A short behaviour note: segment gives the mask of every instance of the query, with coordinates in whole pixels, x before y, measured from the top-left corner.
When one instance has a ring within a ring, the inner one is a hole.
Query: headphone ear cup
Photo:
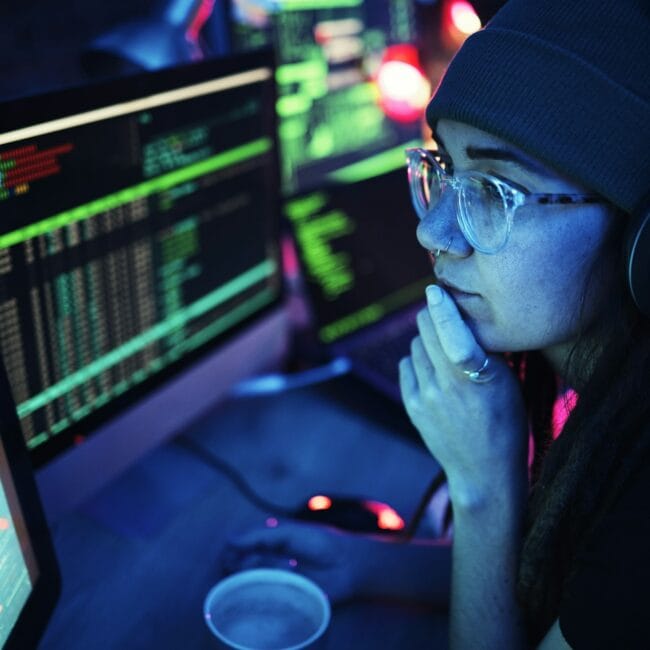
[[[638,213],[630,223],[626,239],[626,271],[628,283],[633,299],[639,309],[646,317],[650,318],[650,207]]]

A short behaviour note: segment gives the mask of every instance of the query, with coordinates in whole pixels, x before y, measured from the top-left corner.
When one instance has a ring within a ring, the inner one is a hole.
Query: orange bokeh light
[[[313,511],[327,510],[331,507],[332,503],[331,499],[329,497],[322,495],[317,495],[310,498],[308,502],[308,508]]]
[[[393,508],[384,503],[373,501],[366,501],[365,504],[367,508],[377,516],[377,523],[378,527],[384,530],[402,530],[405,526],[405,522]]]

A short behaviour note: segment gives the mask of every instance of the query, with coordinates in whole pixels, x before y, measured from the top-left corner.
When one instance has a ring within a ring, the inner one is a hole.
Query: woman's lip
[[[455,301],[462,301],[472,299],[478,297],[478,294],[466,292],[454,289],[447,289],[448,293],[452,296]]]
[[[478,294],[461,289],[452,284],[443,281],[439,281],[440,286],[446,291],[455,295],[462,296],[477,296]]]

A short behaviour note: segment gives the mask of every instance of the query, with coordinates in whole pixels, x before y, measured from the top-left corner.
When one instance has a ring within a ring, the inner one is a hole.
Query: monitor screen
[[[273,59],[269,50],[124,78],[108,83],[21,100],[0,107],[0,280],[0,344],[22,429],[36,468],[73,448],[84,447],[100,428],[189,369],[242,338],[246,330],[279,309],[282,294],[277,227],[279,209]],[[190,387],[174,387],[174,394],[183,397],[166,419],[160,409],[121,424],[101,445],[99,464],[111,465],[118,448],[131,448],[134,457],[150,446],[143,438],[162,438],[240,375],[267,361],[274,344],[261,354],[247,343],[226,368],[224,360]],[[83,492],[83,480],[69,489]],[[85,471],[92,473],[90,460],[84,460]],[[47,487],[42,498],[48,508]]]
[[[38,576],[38,568],[26,529],[23,514],[20,508],[14,484],[10,473],[7,455],[4,447],[4,443],[0,443],[0,603],[2,607],[0,614],[0,647],[4,646],[21,613],[32,591],[33,585]]]
[[[34,647],[56,602],[60,587],[59,574],[47,527],[44,520],[23,438],[16,416],[15,405],[12,399],[3,368],[0,361],[0,648],[19,648]]]
[[[406,172],[404,168],[355,183],[337,185],[296,196],[286,201],[284,211],[291,228],[302,266],[319,342],[326,344],[333,343],[406,307],[423,302],[425,288],[432,278],[430,259],[417,241],[415,234],[417,223],[410,201]]]
[[[381,65],[392,51],[398,59],[404,59],[404,47],[411,45],[410,56],[416,57],[413,0],[231,0],[231,40],[234,48],[240,50],[263,45],[273,44],[277,57],[278,107],[283,189],[286,194],[318,188],[330,181],[358,180],[357,163],[371,158],[371,165],[364,168],[364,173],[379,173],[402,164],[404,144],[419,140],[421,110],[394,113],[383,101],[377,75]],[[429,97],[429,84],[422,76],[419,86],[416,74],[415,85],[419,102]],[[411,77],[402,70],[394,87],[398,94],[403,92]]]

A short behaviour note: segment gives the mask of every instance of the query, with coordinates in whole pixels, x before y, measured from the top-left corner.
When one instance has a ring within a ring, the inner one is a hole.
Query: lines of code
[[[402,169],[354,183],[331,186],[324,191],[309,193],[286,201],[284,211],[291,225],[321,341],[329,343],[369,325],[406,306],[422,300],[425,286],[431,279],[431,267],[426,253],[418,244],[415,234],[417,220],[413,217],[406,175]]]
[[[318,213],[326,204],[326,199],[322,192],[286,203],[285,212],[293,224],[295,236],[303,253],[302,257],[306,273],[317,282],[327,300],[334,300],[351,289],[354,283],[354,275],[349,252],[344,251],[335,252],[332,245],[333,241],[354,231],[354,225],[348,216],[338,209]]]
[[[70,142],[39,151],[37,145],[31,145],[0,153],[0,200],[5,200],[13,196],[24,194],[29,191],[31,184],[41,179],[58,174],[61,170],[61,165],[58,158],[68,153],[74,148]]]
[[[164,172],[179,168],[204,159],[213,153],[209,140],[209,128],[204,124],[187,130],[168,135],[147,144],[143,149],[143,174],[145,178],[156,176]]]
[[[273,143],[260,119],[263,103],[259,92],[231,89],[220,111],[209,96],[71,128],[0,148],[0,160],[15,160],[18,147],[33,157],[37,151],[49,153],[49,161],[56,160],[57,173],[17,177],[28,181],[32,189],[0,205],[0,345],[27,446],[37,451],[50,440],[71,429],[91,416],[211,341],[272,301],[280,290],[273,247],[269,248],[273,226],[267,197],[273,182],[268,172]]]
[[[285,1],[275,10],[266,10],[247,2],[234,1],[234,43],[239,48],[244,49],[265,43],[273,44],[278,53],[279,64],[276,76],[279,92],[277,108],[280,119],[279,132],[281,141],[283,187],[287,193],[317,188],[327,175],[339,168],[418,136],[418,125],[401,125],[387,118],[379,105],[377,89],[373,79],[386,47],[391,44],[413,42],[415,35],[413,11],[410,0],[371,0]]]

